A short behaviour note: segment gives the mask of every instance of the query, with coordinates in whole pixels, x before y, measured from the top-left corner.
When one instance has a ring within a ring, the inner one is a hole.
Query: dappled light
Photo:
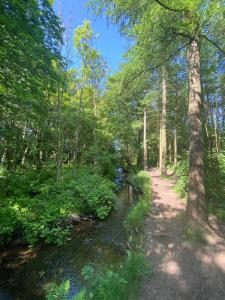
[[[225,295],[224,287],[225,265],[225,237],[221,235],[225,230],[220,228],[220,235],[217,234],[219,221],[210,216],[211,225],[206,234],[206,243],[202,244],[201,242],[194,243],[194,240],[187,240],[185,233],[185,224],[183,218],[178,217],[185,211],[185,205],[172,190],[174,180],[168,179],[160,179],[159,170],[151,170],[152,183],[154,199],[152,211],[147,220],[146,229],[148,237],[147,244],[147,251],[150,251],[152,260],[154,265],[154,274],[153,278],[145,283],[145,287],[141,299],[188,299],[210,299],[223,299]]]
[[[225,0],[0,0],[0,300],[225,300],[225,38]]]

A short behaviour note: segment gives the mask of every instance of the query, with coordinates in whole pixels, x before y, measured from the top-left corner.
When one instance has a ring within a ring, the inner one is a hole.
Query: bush
[[[206,193],[209,211],[216,214],[221,219],[225,220],[225,153],[220,153],[218,156],[214,153],[208,157],[206,166],[205,171],[206,177]]]
[[[0,245],[2,245],[5,243],[9,242],[12,237],[14,232],[15,232],[18,225],[18,222],[16,218],[16,214],[13,208],[11,207],[0,207]]]
[[[72,214],[92,215],[102,219],[106,218],[113,207],[115,202],[115,194],[112,192],[115,187],[114,183],[99,174],[93,174],[87,167],[79,170],[75,178],[72,170],[65,170],[65,176],[63,182],[56,182],[49,173],[45,177],[43,171],[34,181],[34,176],[30,173],[27,177],[22,174],[18,180],[20,184],[18,188],[15,178],[10,177],[6,178],[6,182],[10,183],[4,191],[5,196],[1,202],[1,214],[0,223],[2,242],[10,240],[13,234],[17,229],[21,230],[27,242],[32,245],[36,243],[41,239],[48,243],[62,244],[69,238],[69,229],[61,227],[61,223]],[[15,190],[13,190],[13,185],[15,181]]]
[[[141,194],[140,198],[136,205],[133,206],[130,211],[124,223],[130,235],[132,232],[136,232],[141,231],[144,225],[145,216],[149,211],[151,207],[151,181],[149,176],[147,172],[145,171],[141,171],[136,175],[132,176],[129,178],[129,182],[133,185],[135,189],[139,191]]]
[[[209,212],[216,214],[220,219],[225,219],[225,154],[221,152],[218,156],[214,153],[211,153],[209,157],[206,153],[205,156],[205,164],[204,164],[206,196],[208,208]],[[187,194],[188,184],[188,159],[179,162],[176,171],[176,183],[174,187],[175,193],[176,191],[181,198],[186,198]]]
[[[174,191],[182,198],[186,198],[187,194],[188,182],[188,161],[186,158],[185,160],[179,161],[176,168],[175,173],[176,171],[176,183],[174,187]]]

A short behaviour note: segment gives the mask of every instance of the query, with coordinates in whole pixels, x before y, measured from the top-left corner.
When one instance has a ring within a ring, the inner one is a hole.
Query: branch
[[[159,5],[168,10],[174,12],[182,12],[186,10],[183,9],[176,9],[172,8],[161,2],[161,0],[155,0]]]
[[[188,34],[176,31],[176,30],[172,28],[172,33],[175,35],[181,36],[190,40],[193,38]]]
[[[213,41],[210,39],[205,35],[200,35],[204,38],[210,43],[216,47],[219,51],[225,55],[225,50],[224,50],[214,41]]]
[[[174,51],[158,64],[148,69],[143,69],[138,72],[134,77],[123,86],[123,88],[127,88],[129,84],[133,82],[137,77],[143,74],[148,71],[153,71],[157,69],[161,66],[163,65],[176,54],[186,47],[190,42],[189,40],[188,42],[187,42],[181,46],[175,49],[175,51]]]

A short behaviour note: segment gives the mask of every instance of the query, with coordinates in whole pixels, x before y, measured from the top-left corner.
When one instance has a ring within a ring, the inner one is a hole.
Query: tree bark
[[[59,80],[58,85],[57,106],[56,111],[57,109],[57,121],[56,119],[57,125],[57,140],[56,159],[56,177],[57,181],[61,181],[62,179],[62,138],[61,118],[62,102],[63,95],[63,91],[61,91],[61,85]]]
[[[189,109],[188,113],[189,129],[189,178],[188,193],[186,214],[188,223],[197,224],[201,224],[207,222],[207,213],[205,197],[203,154],[202,128],[201,119],[201,91],[200,68],[200,57],[198,41],[194,39],[191,43],[188,53],[189,77]]]
[[[170,140],[168,147],[168,151],[169,161],[170,165],[172,162],[172,145]]]
[[[147,154],[147,111],[146,107],[144,107],[144,111],[143,126],[143,160],[144,170],[147,170],[148,169]]]
[[[75,139],[75,143],[74,152],[73,161],[74,173],[76,168],[77,163],[78,149],[79,145],[80,131],[80,125],[81,113],[83,98],[83,87],[82,87],[80,92],[79,103],[78,113],[76,122]]]
[[[177,135],[178,119],[178,98],[177,100],[178,95],[176,92],[175,107],[175,126],[173,134],[174,140],[173,142],[174,146],[174,150],[173,155],[174,153],[173,161],[173,165],[175,169],[177,166],[177,151],[178,153],[177,146]]]
[[[215,141],[215,145],[217,157],[218,157],[219,153],[219,139],[218,124],[217,126],[218,122],[218,110],[217,101],[216,104],[215,111],[212,107],[212,116],[214,127]]]
[[[167,113],[166,115],[167,101],[167,94],[166,77],[166,73],[165,68],[163,68],[162,75],[162,110],[160,124],[160,167],[160,174],[162,175],[166,175],[166,165],[167,151],[167,147],[166,128],[166,121]]]
[[[177,166],[177,130],[175,127],[174,132],[174,159],[173,164],[175,169]]]

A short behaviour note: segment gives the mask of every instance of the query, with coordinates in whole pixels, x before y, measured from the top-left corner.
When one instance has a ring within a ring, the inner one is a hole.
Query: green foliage
[[[27,242],[32,245],[41,239],[48,243],[62,244],[69,238],[69,230],[62,223],[73,214],[91,214],[101,219],[106,218],[114,205],[115,196],[113,192],[115,186],[109,179],[105,178],[99,174],[96,174],[87,168],[84,168],[79,170],[75,178],[72,171],[65,169],[64,174],[64,180],[61,182],[57,182],[51,177],[52,173],[47,168],[46,173],[42,170],[41,174],[33,172],[27,175],[10,176],[5,178],[4,198],[1,202],[1,235],[5,241],[9,240],[16,230],[21,230]]]
[[[129,244],[132,249],[142,249],[143,245],[143,231],[145,222],[145,218],[146,214],[150,211],[151,207],[152,194],[151,193],[151,182],[149,174],[145,171],[141,171],[136,175],[134,175],[129,178],[129,181],[140,194],[140,198],[138,202],[131,208],[124,223],[128,233],[128,240]]]
[[[224,219],[225,217],[225,198],[224,194],[225,182],[225,155],[221,152],[218,157],[215,153],[209,156],[205,155],[205,176],[206,190],[207,204],[209,212],[215,213],[219,218]],[[176,183],[174,187],[174,191],[177,192],[180,197],[185,198],[187,194],[188,180],[188,163],[187,159],[179,161],[177,167],[175,171],[176,175]]]
[[[48,288],[48,294],[46,298],[48,300],[64,300],[68,299],[67,295],[69,291],[70,287],[70,282],[71,281],[67,280],[58,285],[56,283],[52,283]]]
[[[77,295],[71,299],[76,300],[90,299],[97,300],[120,300],[137,299],[140,292],[140,288],[143,280],[151,275],[151,266],[143,253],[139,251],[129,251],[125,262],[116,268],[110,267],[100,269],[96,271],[90,265],[83,267],[82,274],[84,278],[86,287],[81,290]],[[65,281],[60,285],[52,284],[47,290],[48,294],[46,298],[47,300],[56,299],[67,299],[69,288],[69,282]]]
[[[131,209],[125,221],[125,225],[126,227],[129,232],[137,232],[143,229],[144,223],[145,221],[144,216],[146,215],[150,208],[150,203],[147,203],[147,202],[140,199],[138,203]]]
[[[214,154],[209,156],[207,160],[207,163],[205,167],[206,181],[206,189],[207,201],[209,209],[209,211],[216,214],[219,218],[224,219],[225,219],[225,192],[224,194],[225,188],[225,154],[221,152],[218,156],[214,153]]]
[[[175,172],[176,174],[176,183],[173,189],[181,198],[186,198],[188,185],[188,160],[186,159],[178,162]]]
[[[92,163],[94,157],[95,161],[95,167],[100,173],[109,178],[112,179],[114,178],[116,174],[115,169],[116,171],[117,156],[115,153],[108,151],[101,146],[93,145],[93,146],[89,148],[85,155],[84,155],[87,162]]]
[[[14,233],[18,225],[18,221],[16,218],[16,214],[15,210],[11,207],[8,207],[0,206],[0,245],[4,243],[9,241]]]

